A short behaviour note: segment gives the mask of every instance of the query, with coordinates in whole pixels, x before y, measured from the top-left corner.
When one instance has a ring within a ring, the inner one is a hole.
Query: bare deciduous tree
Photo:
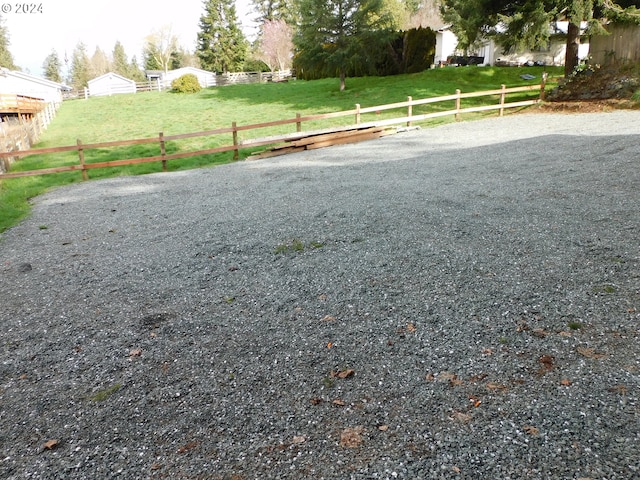
[[[146,59],[152,59],[159,68],[167,72],[171,64],[173,54],[178,48],[178,41],[176,36],[172,33],[172,29],[170,25],[166,25],[154,31],[145,38],[144,49],[144,55]]]
[[[262,27],[262,33],[259,44],[258,53],[258,59],[262,61],[273,71],[277,68],[279,70],[284,70],[291,67],[292,60],[293,44],[292,40],[293,32],[292,28],[283,20],[266,20]]]

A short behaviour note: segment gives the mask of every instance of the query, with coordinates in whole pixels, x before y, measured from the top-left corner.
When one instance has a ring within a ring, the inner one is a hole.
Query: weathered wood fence
[[[204,88],[229,85],[288,81],[293,75],[292,70],[283,70],[285,71],[265,72],[242,72],[219,74],[213,74],[205,79],[199,78],[200,82],[205,81]],[[136,93],[154,91],[162,91],[171,89],[171,80],[163,80],[157,79],[149,81],[135,83],[136,89]],[[88,88],[77,90],[70,90],[63,93],[64,100],[84,98],[89,98],[91,94]],[[129,93],[133,93],[130,86],[112,86],[109,90],[109,95]]]
[[[24,110],[20,110],[16,115],[3,115],[0,124],[0,152],[4,153],[0,165],[0,172],[5,172],[9,170],[12,154],[11,152],[27,150],[38,141],[41,134],[51,122],[55,116],[59,103],[52,102],[44,104],[40,99],[39,109],[35,114],[23,115]]]
[[[19,152],[0,153],[0,157],[4,160],[10,157],[21,158],[30,155],[34,155],[76,151],[78,155],[78,164],[27,171],[20,171],[0,174],[0,179],[74,171],[81,171],[84,180],[88,179],[88,171],[92,169],[113,167],[152,162],[162,162],[162,170],[167,171],[167,161],[222,152],[233,151],[233,159],[239,159],[239,150],[289,142],[314,135],[365,129],[371,127],[398,125],[410,126],[415,123],[433,118],[454,115],[457,121],[464,114],[497,110],[501,116],[506,109],[536,105],[544,95],[546,77],[543,77],[542,84],[508,88],[503,84],[500,89],[479,92],[463,93],[459,90],[451,95],[415,100],[409,97],[403,102],[363,108],[358,103],[354,109],[329,113],[303,116],[299,114],[294,118],[263,123],[238,126],[234,121],[230,127],[198,132],[173,135],[165,135],[161,132],[158,137],[86,144],[78,140],[76,145],[28,150]],[[86,150],[157,143],[159,155],[89,163],[84,160]],[[174,153],[166,153],[166,142],[197,137],[207,137],[217,135],[231,135],[231,144],[212,148]],[[296,126],[296,132],[240,141],[238,133],[290,124]],[[351,117],[354,123],[344,126],[333,126],[320,131],[302,131],[302,123],[335,118],[340,117]],[[433,104],[447,101],[455,103],[455,109],[418,114],[413,114],[413,108],[420,105]],[[362,115],[401,108],[404,114],[398,117],[362,122]],[[497,103],[463,108],[461,100],[476,97],[497,97]],[[535,92],[539,94],[533,99],[511,102],[506,101],[508,95],[523,92]]]

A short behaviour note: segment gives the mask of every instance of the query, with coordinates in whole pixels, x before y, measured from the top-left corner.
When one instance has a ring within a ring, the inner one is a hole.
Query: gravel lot
[[[640,110],[609,113],[573,115],[531,114],[488,119],[402,133],[375,141],[193,171],[111,179],[68,186],[36,198],[32,217],[0,236],[0,478],[339,479],[640,479]]]

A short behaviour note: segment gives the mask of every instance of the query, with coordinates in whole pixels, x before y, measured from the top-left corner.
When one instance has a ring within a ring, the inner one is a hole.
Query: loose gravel
[[[508,116],[402,133],[374,141],[192,171],[93,181],[60,188],[35,199],[32,216],[0,236],[0,477],[15,479],[169,478],[174,479],[623,479],[640,478],[640,116],[639,110],[596,114]]]

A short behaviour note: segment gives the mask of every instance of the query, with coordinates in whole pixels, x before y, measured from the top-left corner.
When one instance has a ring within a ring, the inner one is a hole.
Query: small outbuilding
[[[113,72],[109,72],[93,79],[88,81],[89,96],[108,96],[116,94],[121,94],[136,93],[136,85],[135,81],[124,77]]]
[[[53,103],[57,105],[62,102],[62,91],[69,88],[64,85],[47,79],[17,71],[13,71],[5,68],[0,68],[0,94],[7,94],[40,99],[47,103]]]
[[[194,67],[182,67],[182,68],[166,71],[150,70],[145,72],[148,80],[154,82],[158,81],[163,88],[171,88],[171,82],[176,79],[186,74],[192,74],[196,76],[200,84],[204,88],[211,87],[216,85],[216,74],[212,72]]]

